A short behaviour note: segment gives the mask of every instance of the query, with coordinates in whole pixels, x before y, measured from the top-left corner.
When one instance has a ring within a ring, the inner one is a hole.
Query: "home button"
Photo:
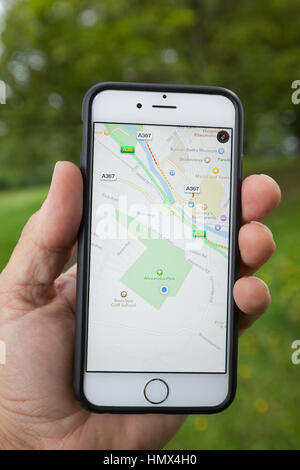
[[[156,378],[152,379],[148,382],[146,384],[144,388],[144,395],[147,400],[148,401],[153,404],[159,404],[165,401],[167,398],[169,394],[169,388],[167,384],[164,380]]]

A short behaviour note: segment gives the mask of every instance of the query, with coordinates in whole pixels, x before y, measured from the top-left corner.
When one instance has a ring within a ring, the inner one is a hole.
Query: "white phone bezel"
[[[228,315],[227,334],[227,373],[159,373],[153,374],[138,372],[125,373],[121,372],[84,372],[83,383],[83,389],[85,397],[92,405],[101,407],[144,408],[214,408],[220,406],[227,398],[229,391],[229,360],[231,344],[228,337],[231,330],[231,319]],[[228,127],[233,129],[233,136],[235,136],[236,110],[232,101],[226,96],[219,94],[208,94],[173,92],[125,90],[108,89],[102,91],[95,96],[92,103],[92,113],[91,126],[96,122],[140,123],[168,125],[179,125],[211,127]],[[167,401],[154,405],[145,399],[144,392],[145,383],[154,378],[158,378],[167,382],[170,392]],[[176,106],[176,108],[152,108],[153,104],[165,106]],[[233,137],[232,160],[236,154],[235,149],[235,140]],[[233,175],[235,164],[231,168],[231,185],[234,180]],[[230,223],[230,231],[234,230],[232,217]],[[228,304],[228,309],[232,312],[232,306]],[[136,103],[141,103],[142,107],[138,108]],[[231,190],[231,199],[235,191]],[[167,97],[163,98],[164,93]]]

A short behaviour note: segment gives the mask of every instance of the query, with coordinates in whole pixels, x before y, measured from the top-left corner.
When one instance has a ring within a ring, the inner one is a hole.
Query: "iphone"
[[[236,384],[237,350],[237,311],[233,298],[233,285],[239,274],[239,260],[237,237],[240,220],[240,198],[243,114],[240,101],[232,91],[218,87],[125,83],[100,83],[89,90],[84,99],[82,112],[83,134],[81,165],[84,181],[84,212],[78,242],[78,259],[74,381],[75,392],[82,405],[95,412],[153,413],[207,413],[221,411],[233,401]]]

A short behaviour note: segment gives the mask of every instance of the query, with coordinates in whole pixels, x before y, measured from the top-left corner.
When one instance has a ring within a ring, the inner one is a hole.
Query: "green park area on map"
[[[185,279],[192,268],[192,264],[185,259],[183,250],[162,239],[150,240],[139,239],[147,247],[144,252],[122,277],[121,280],[124,284],[158,310],[169,296],[176,296]],[[162,285],[166,285],[168,289],[167,295],[161,294],[160,289]],[[157,276],[157,270],[163,270],[163,276]]]
[[[170,296],[176,296],[193,265],[185,259],[185,254],[184,250],[161,238],[157,238],[149,229],[138,222],[132,217],[128,216],[120,211],[116,210],[115,216],[119,223],[126,226],[128,230],[133,233],[140,242],[144,244],[146,248],[142,255],[138,258],[122,277],[120,281],[158,310],[165,301]],[[160,292],[161,286],[167,286],[169,292],[165,295]],[[136,229],[138,225],[140,234],[148,234],[147,238],[143,238],[137,234]]]

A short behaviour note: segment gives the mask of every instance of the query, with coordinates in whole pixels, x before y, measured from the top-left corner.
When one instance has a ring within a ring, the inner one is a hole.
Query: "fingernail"
[[[271,236],[274,243],[275,243],[272,231],[269,228],[269,227],[260,222],[256,221],[252,221],[249,223],[253,224],[257,224],[264,228],[264,229],[268,231],[268,232]]]
[[[54,177],[55,179],[55,174],[58,169],[64,162],[62,161],[57,161],[55,164],[53,171],[50,185],[46,200],[45,202],[47,201],[51,193],[51,189],[53,185]]]
[[[54,170],[55,172],[55,169],[62,165],[64,162],[62,161],[58,161],[55,163]]]
[[[251,279],[255,279],[259,281],[263,284],[264,284],[266,288],[269,295],[269,304],[271,300],[271,296],[270,289],[267,283],[262,279],[256,276],[252,275],[253,276],[247,276],[247,278]]]
[[[50,186],[50,189],[55,175],[55,174],[59,168],[59,167],[63,165],[65,163],[62,161],[57,161],[55,164],[53,171],[52,178]]]
[[[275,180],[273,178],[266,174],[260,174],[260,176],[266,177],[268,179],[273,182],[275,182]]]
[[[255,279],[260,281],[261,282],[269,289],[269,288],[266,282],[262,279],[254,275],[248,275],[250,276],[245,276],[249,279]]]

